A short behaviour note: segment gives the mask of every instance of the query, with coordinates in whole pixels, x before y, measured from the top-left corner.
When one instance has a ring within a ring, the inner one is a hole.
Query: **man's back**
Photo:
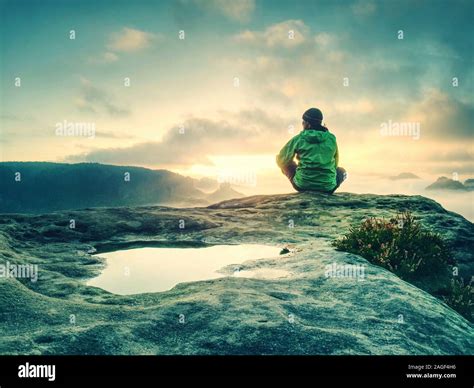
[[[294,156],[298,159],[298,165],[293,180],[294,184],[303,190],[326,191],[332,191],[336,186],[336,170],[338,163],[338,150],[335,136],[328,131],[310,129],[306,129],[291,139],[283,148],[277,157],[277,161],[280,166],[288,164],[292,161]]]

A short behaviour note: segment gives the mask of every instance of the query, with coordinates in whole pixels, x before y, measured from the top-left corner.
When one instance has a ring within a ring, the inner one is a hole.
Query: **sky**
[[[473,154],[474,91],[473,40],[474,2],[458,0],[353,0],[333,1],[287,0],[170,0],[150,1],[0,0],[0,161],[95,162],[163,168],[194,177],[229,177],[266,193],[292,189],[275,164],[275,156],[283,145],[301,130],[301,114],[309,107],[321,108],[325,124],[338,138],[341,164],[354,176],[373,176],[382,178],[410,171],[430,181],[441,175],[463,179],[474,177]],[[371,192],[360,180],[346,187]]]

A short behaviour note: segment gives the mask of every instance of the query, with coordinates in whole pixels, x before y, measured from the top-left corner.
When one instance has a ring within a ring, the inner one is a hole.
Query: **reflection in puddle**
[[[113,293],[125,295],[149,292],[157,292],[169,290],[179,283],[219,278],[227,275],[216,271],[226,266],[233,264],[239,264],[245,261],[279,256],[281,248],[272,246],[251,244],[241,245],[219,245],[201,248],[143,248],[122,250],[95,255],[106,259],[106,267],[99,276],[88,281],[87,285],[99,287]],[[266,278],[265,273],[271,278],[276,278],[285,276],[275,276],[275,271],[281,271],[280,275],[287,272],[282,270],[262,269],[235,272],[234,276],[243,277]]]

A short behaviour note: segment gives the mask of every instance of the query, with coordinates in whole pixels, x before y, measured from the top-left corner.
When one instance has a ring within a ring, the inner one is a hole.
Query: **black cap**
[[[302,117],[303,119],[304,120],[311,124],[317,125],[321,125],[323,119],[323,115],[321,111],[319,109],[315,108],[311,108],[304,112],[304,113]]]

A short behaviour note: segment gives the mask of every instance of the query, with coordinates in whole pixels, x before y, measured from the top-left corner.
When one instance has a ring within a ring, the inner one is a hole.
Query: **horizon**
[[[421,195],[434,200],[441,204],[446,210],[460,214],[470,221],[474,222],[474,192],[470,190],[436,189],[429,190],[426,188],[444,176],[427,177],[418,175],[412,171],[404,171],[392,176],[374,173],[367,175],[356,176],[356,179],[348,179],[339,192],[361,194],[388,195]],[[164,171],[179,175],[185,178],[190,178],[199,184],[199,179],[211,179],[216,184],[215,188],[194,187],[198,190],[208,195],[218,191],[222,184],[227,184],[239,193],[245,196],[258,195],[285,194],[292,190],[283,184],[280,188],[270,184],[258,185],[258,178],[254,176],[247,176],[247,180],[236,181],[236,175],[223,175],[215,177],[194,177],[187,175],[183,175],[178,172],[161,168],[153,169],[141,166],[107,164],[95,162],[82,162],[76,163],[36,161],[6,161],[1,163],[46,163],[74,165],[81,164],[99,164],[105,166],[141,168],[156,171]],[[414,174],[417,178],[399,178],[398,175],[408,174]],[[186,207],[190,204],[181,205],[177,202],[172,206],[181,207]],[[464,183],[465,179],[457,179],[457,181]]]

